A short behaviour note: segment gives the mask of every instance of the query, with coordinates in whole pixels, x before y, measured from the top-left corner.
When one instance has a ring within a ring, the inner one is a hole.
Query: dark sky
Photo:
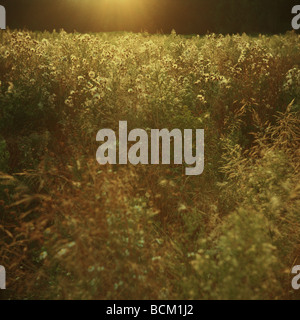
[[[155,32],[159,31],[168,33],[174,28],[178,33],[191,34],[202,34],[208,31],[226,33],[279,33],[291,30],[291,22],[292,18],[291,9],[298,2],[293,0],[0,0],[0,4],[5,6],[7,11],[7,25],[11,28],[26,28],[32,30],[50,30],[63,28],[68,31],[90,32],[107,31],[132,31],[137,32],[142,31]]]

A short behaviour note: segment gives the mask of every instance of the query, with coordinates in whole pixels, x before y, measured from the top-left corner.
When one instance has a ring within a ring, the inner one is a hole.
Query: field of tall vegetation
[[[284,35],[251,37],[244,35],[223,36],[212,34],[203,37],[195,36],[133,34],[126,33],[98,34],[69,34],[65,32],[37,33],[6,30],[0,34],[0,262],[7,270],[6,297],[12,299],[300,299],[299,293],[291,288],[291,268],[300,262],[300,36],[294,33]],[[201,176],[186,176],[183,165],[116,166],[100,166],[96,160],[96,134],[102,127],[118,131],[119,120],[127,120],[129,129],[205,129],[205,170]]]

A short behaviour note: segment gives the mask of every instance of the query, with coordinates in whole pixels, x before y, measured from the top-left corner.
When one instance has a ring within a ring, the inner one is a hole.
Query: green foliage
[[[9,153],[8,153],[5,140],[1,137],[0,138],[0,171],[2,172],[6,172],[9,168]]]
[[[141,34],[101,34],[35,33],[7,31],[1,35],[0,54],[0,132],[3,138],[0,143],[1,198],[0,203],[0,263],[9,267],[8,294],[10,298],[98,299],[298,299],[297,292],[291,291],[289,274],[292,265],[299,264],[300,221],[299,152],[300,127],[299,118],[299,36],[293,33],[280,36],[251,38],[246,35],[225,36],[210,34],[204,37],[182,37],[173,32],[170,36]],[[205,170],[201,176],[184,176],[184,166],[99,166],[95,160],[97,131],[102,128],[117,129],[119,120],[127,120],[129,128],[205,129]]]

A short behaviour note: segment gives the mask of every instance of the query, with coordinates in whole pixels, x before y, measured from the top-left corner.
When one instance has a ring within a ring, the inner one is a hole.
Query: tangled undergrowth
[[[179,36],[174,32],[170,35],[126,34],[83,34],[18,32],[9,30],[0,34],[0,179],[0,264],[7,268],[7,298],[14,299],[299,299],[299,293],[291,288],[291,267],[300,263],[300,119],[300,38],[294,33],[269,37],[263,35],[255,38],[246,35],[191,37]],[[102,128],[117,129],[119,120],[126,120],[130,128],[205,129],[205,170],[201,176],[184,176],[184,165],[133,166],[100,166],[96,161],[96,132]]]

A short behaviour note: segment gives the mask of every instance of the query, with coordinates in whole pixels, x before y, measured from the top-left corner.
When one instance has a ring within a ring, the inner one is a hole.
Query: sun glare
[[[124,26],[130,24],[133,28],[141,24],[145,20],[149,19],[149,12],[147,9],[147,1],[135,0],[106,0],[99,2],[95,0],[89,0],[92,2],[96,12],[99,12],[99,20],[100,18],[102,23],[103,21],[109,25],[114,23],[117,29],[125,29]],[[95,20],[95,24],[99,23],[100,20],[96,21]],[[114,21],[111,20],[114,19]]]

